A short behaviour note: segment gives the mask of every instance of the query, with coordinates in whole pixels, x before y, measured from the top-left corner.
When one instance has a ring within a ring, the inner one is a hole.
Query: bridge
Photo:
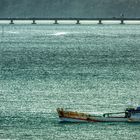
[[[124,24],[124,21],[140,21],[140,18],[127,18],[121,17],[119,18],[114,17],[110,18],[0,18],[0,21],[4,21],[4,20],[8,21],[6,20],[11,21],[8,23],[13,24],[14,24],[14,21],[23,21],[21,20],[31,21],[33,25],[34,24],[37,24],[36,20],[37,22],[37,20],[40,21],[38,20],[51,21],[49,20],[54,21],[54,24],[58,24],[59,22],[57,21],[63,21],[61,20],[65,21],[69,21],[67,20],[72,21],[76,21],[76,24],[80,24],[80,21],[98,21],[98,24],[102,24],[102,21],[120,21],[120,24]]]

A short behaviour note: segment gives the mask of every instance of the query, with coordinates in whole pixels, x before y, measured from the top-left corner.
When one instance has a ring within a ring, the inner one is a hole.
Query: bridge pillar
[[[35,20],[33,20],[32,24],[36,24]]]
[[[99,18],[99,23],[97,24],[102,24],[102,20],[100,19]]]
[[[76,24],[80,24],[80,20],[77,20]]]
[[[120,16],[121,18],[121,23],[119,24],[124,24],[124,14],[122,12]]]
[[[58,24],[58,22],[59,21],[55,20],[54,24]]]
[[[122,19],[121,18],[121,23],[119,24],[124,24],[124,20]]]
[[[13,19],[11,19],[10,22],[10,24],[14,24]]]

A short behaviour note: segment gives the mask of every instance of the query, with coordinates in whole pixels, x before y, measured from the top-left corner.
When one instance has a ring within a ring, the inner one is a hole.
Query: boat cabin
[[[140,118],[140,107],[139,105],[136,109],[134,108],[127,108],[125,111],[125,117],[128,118]]]

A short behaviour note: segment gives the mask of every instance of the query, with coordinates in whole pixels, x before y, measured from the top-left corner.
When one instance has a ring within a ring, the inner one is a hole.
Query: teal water
[[[3,29],[0,33],[0,139],[20,140],[23,139],[34,139],[63,140],[71,140],[75,139],[80,140],[119,140],[137,140],[140,136],[140,124],[124,123],[104,123],[62,124],[59,121],[56,111],[56,107],[61,107],[83,112],[87,112],[101,114],[99,113],[123,111],[127,106],[132,98],[135,105],[136,104],[140,104],[140,25],[11,25],[5,25]]]

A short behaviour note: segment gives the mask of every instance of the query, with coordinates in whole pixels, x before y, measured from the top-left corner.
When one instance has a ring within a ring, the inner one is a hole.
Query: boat
[[[136,107],[138,108],[126,108],[124,112],[109,113],[105,113],[101,115],[97,115],[89,113],[84,113],[73,111],[69,111],[62,108],[57,108],[57,112],[60,119],[60,122],[140,122],[140,106]]]

